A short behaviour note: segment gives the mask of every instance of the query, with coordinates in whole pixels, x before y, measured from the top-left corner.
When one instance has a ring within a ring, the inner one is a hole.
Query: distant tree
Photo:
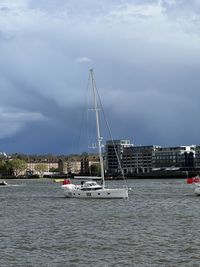
[[[5,176],[9,176],[13,175],[13,171],[12,167],[10,163],[10,161],[4,160],[3,159],[0,163],[0,171],[1,175]]]
[[[4,175],[5,173],[6,175],[6,162],[3,160],[1,160],[0,163],[0,176]]]
[[[100,164],[99,163],[95,163],[91,165],[90,168],[91,175],[98,176],[100,176],[100,172],[101,172],[100,168]]]
[[[35,171],[38,173],[41,178],[43,174],[45,171],[48,171],[47,165],[44,163],[37,163],[35,167]]]
[[[27,165],[26,161],[19,159],[15,158],[17,159],[14,159],[8,162],[8,168],[10,168],[13,172],[13,174],[17,177],[25,171],[27,167]]]
[[[59,172],[59,170],[60,169],[56,168],[53,167],[48,170],[51,172]]]

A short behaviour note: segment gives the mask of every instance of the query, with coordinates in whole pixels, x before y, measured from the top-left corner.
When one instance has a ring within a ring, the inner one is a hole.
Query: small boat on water
[[[56,183],[59,183],[64,182],[64,179],[54,179],[55,184]]]
[[[200,195],[200,177],[198,174],[197,176],[188,178],[187,181],[188,184],[194,184],[195,185],[194,194],[199,195]]]
[[[9,184],[4,180],[0,180],[0,186],[7,186]]]

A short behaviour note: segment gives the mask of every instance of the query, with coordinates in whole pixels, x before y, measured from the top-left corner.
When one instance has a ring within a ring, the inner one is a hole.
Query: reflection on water
[[[10,182],[13,186],[0,189],[1,210],[0,215],[1,240],[0,245],[0,266],[6,267],[13,266],[27,267],[32,266],[50,266],[54,267],[69,266],[153,266],[199,266],[199,256],[200,234],[199,225],[200,219],[199,198],[194,195],[192,187],[187,185],[184,180],[127,180],[128,187],[133,187],[128,200],[101,200],[95,199],[85,200],[64,198],[59,185],[49,180],[29,180],[15,180]],[[121,186],[122,181],[111,181],[110,183]]]

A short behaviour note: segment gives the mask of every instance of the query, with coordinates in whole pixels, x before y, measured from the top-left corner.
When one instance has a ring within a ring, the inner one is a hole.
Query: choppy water
[[[200,266],[199,254],[200,246],[200,197],[196,197],[193,193],[192,186],[187,185],[184,180],[127,180],[128,185],[133,188],[128,200],[92,200],[70,199],[64,198],[59,185],[50,181],[40,181],[14,180],[9,182],[18,185],[0,189],[0,267],[7,267],[32,267],[93,266],[101,267],[112,266],[118,267],[125,266],[150,267],[159,266]],[[112,181],[113,186],[122,182]]]

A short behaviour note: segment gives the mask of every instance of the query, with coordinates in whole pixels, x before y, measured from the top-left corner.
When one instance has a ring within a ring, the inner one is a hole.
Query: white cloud
[[[2,108],[1,106],[0,111],[0,126],[1,130],[0,135],[1,140],[3,138],[12,136],[23,129],[27,123],[30,123],[34,121],[38,121],[45,120],[45,117],[40,113],[27,111],[14,109],[12,107],[11,109],[7,108]]]
[[[91,59],[87,57],[79,57],[75,60],[77,60],[77,62],[82,63],[86,63],[91,62]]]
[[[44,117],[41,113],[18,110],[9,110],[1,108],[0,111],[0,121],[18,122],[26,122],[38,120],[43,120],[44,118]]]

